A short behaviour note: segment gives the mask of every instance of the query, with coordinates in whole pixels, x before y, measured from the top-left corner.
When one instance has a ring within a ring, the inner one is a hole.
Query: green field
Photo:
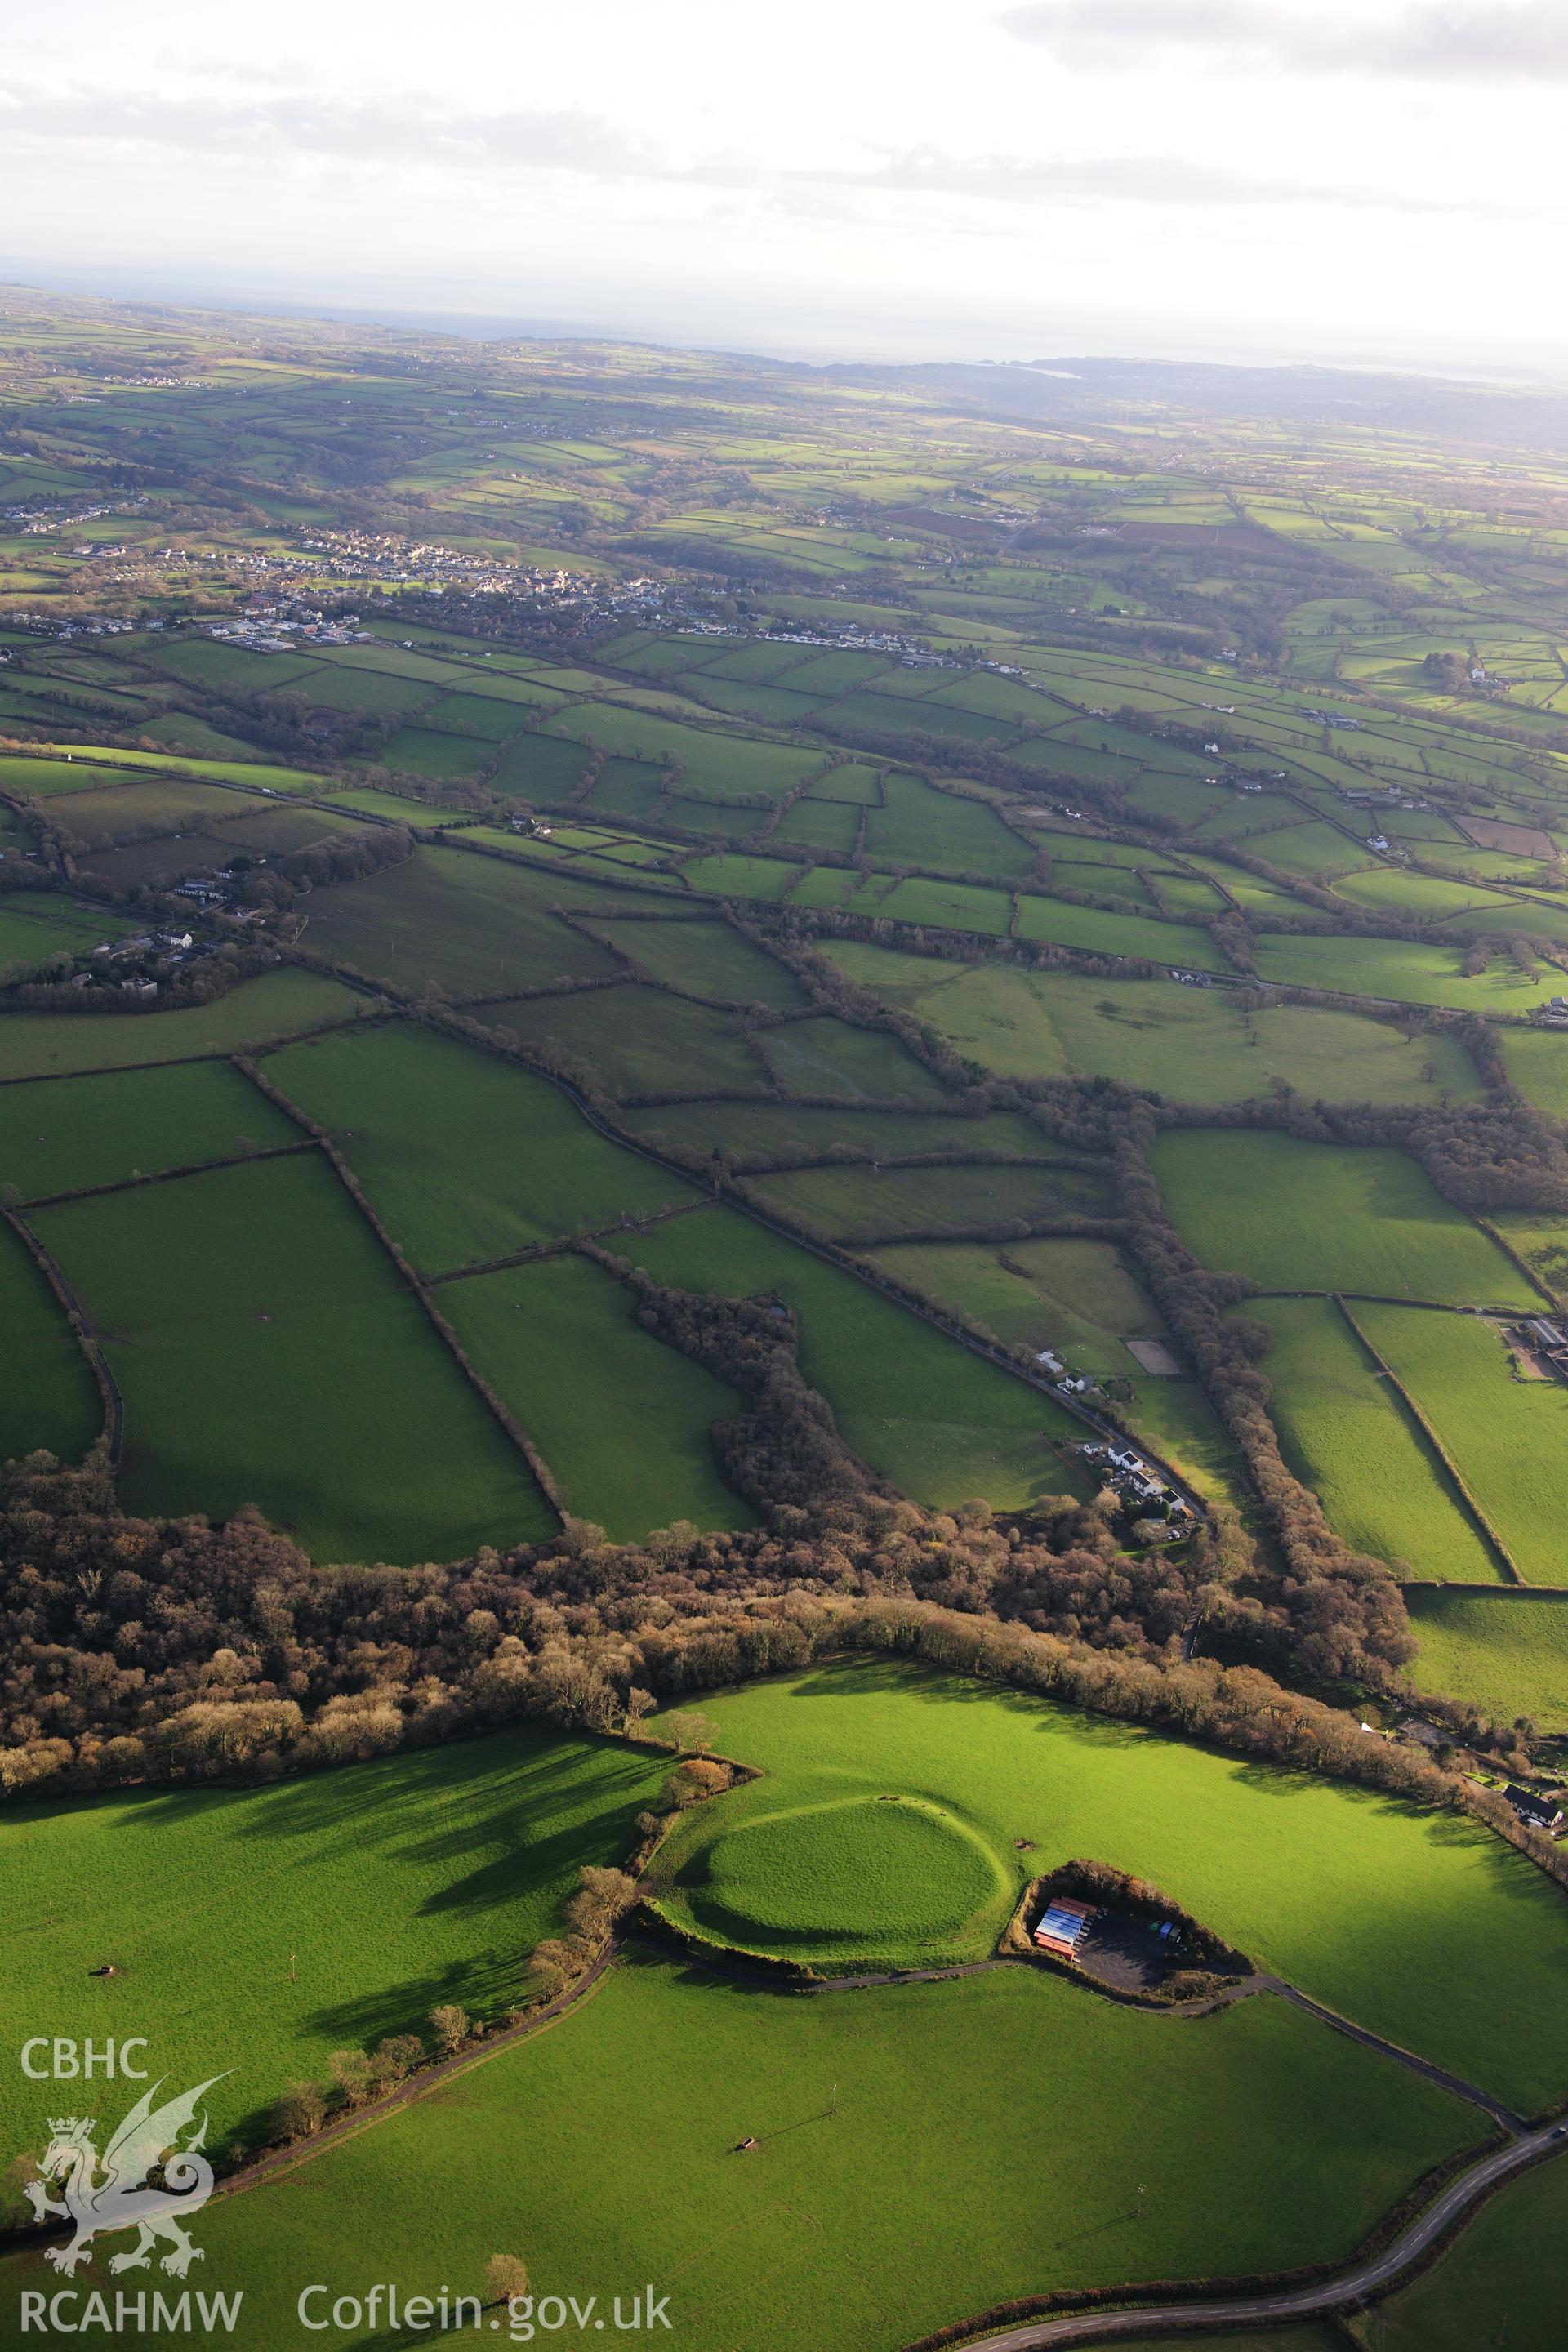
[[[1022,1168],[984,1165],[884,1171],[862,1166],[792,1171],[753,1181],[752,1189],[769,1212],[827,1237],[849,1243],[961,1234],[984,1228],[1033,1228],[1072,1217],[1103,1215],[1110,1206],[1102,1181],[1092,1170]]]
[[[553,1522],[522,1461],[464,1378],[337,1180],[315,1154],[152,1184],[37,1213],[35,1227],[95,1322],[127,1403],[121,1502],[131,1512],[226,1515],[252,1502],[320,1559],[406,1561],[457,1556],[487,1542],[506,1545],[542,1535]]]
[[[844,1106],[695,1101],[628,1111],[623,1118],[627,1129],[652,1140],[661,1136],[708,1154],[715,1148],[731,1160],[786,1164],[841,1151],[885,1165],[910,1155],[993,1151],[1049,1157],[1056,1147],[1024,1117],[1005,1113],[973,1115],[870,1110]]]
[[[0,1223],[0,1297],[3,1301],[5,1344],[0,1350],[0,1462],[44,1448],[66,1461],[79,1460],[100,1435],[105,1416],[97,1386],[80,1345],[47,1279],[9,1223]]]
[[[1475,1526],[1433,1447],[1333,1302],[1328,1298],[1276,1298],[1248,1303],[1240,1311],[1266,1324],[1272,1342],[1260,1365],[1271,1389],[1270,1411],[1290,1470],[1319,1496],[1332,1527],[1352,1548],[1384,1558],[1404,1574],[1451,1581],[1501,1582],[1505,1572]]]
[[[758,1047],[783,1087],[806,1097],[825,1097],[850,1103],[872,1101],[909,1105],[919,1108],[936,1108],[948,1099],[943,1088],[895,1037],[884,1031],[860,1028],[832,1016],[820,1016],[759,1034]]]
[[[407,1752],[268,1788],[164,1790],[8,1810],[0,1829],[8,1899],[0,1944],[0,2000],[40,2034],[148,2036],[153,2072],[193,2082],[231,2067],[212,2105],[219,2136],[257,2118],[291,2078],[324,2080],[331,2052],[425,2027],[430,2008],[452,2000],[478,2017],[494,2017],[518,1997],[524,1956],[549,1933],[583,1864],[617,1864],[636,1843],[635,1815],[656,1799],[668,1763],[628,1746],[521,1726],[478,1740]],[[0,2089],[0,2143],[7,2158],[30,2143],[37,2121],[31,2088],[14,2067]],[[111,1958],[120,1973],[114,1981],[91,1980],[87,1972]]]
[[[1568,1606],[1554,1594],[1478,1594],[1408,1589],[1405,1597],[1421,1653],[1408,1673],[1416,1688],[1445,1694],[1474,1705],[1493,1719],[1508,1724],[1525,1715],[1544,1734],[1560,1735],[1568,1730]]]
[[[0,1143],[0,1185],[15,1184],[26,1201],[243,1154],[248,1150],[303,1142],[300,1129],[227,1062],[212,1060],[19,1084],[0,1094],[5,1128]]]
[[[545,1261],[443,1285],[437,1295],[439,1307],[480,1372],[529,1432],[576,1516],[600,1523],[616,1541],[638,1541],[653,1528],[682,1518],[704,1528],[749,1526],[754,1515],[719,1475],[710,1433],[714,1422],[731,1419],[742,1408],[738,1393],[638,1325],[633,1293],[581,1255],[563,1254]]]
[[[1505,2347],[1507,2352],[1558,2352],[1563,2341],[1563,2314],[1568,2304],[1568,2169],[1560,2152],[1548,2163],[1510,2182],[1485,2205],[1433,2268],[1382,2305],[1363,2326],[1363,2340],[1377,2352],[1477,2352],[1477,2347]]]
[[[614,990],[488,1003],[477,1014],[489,1026],[511,1033],[521,1042],[592,1073],[605,1091],[617,1097],[756,1090],[767,1084],[767,1073],[736,1014],[630,982]]]
[[[822,950],[845,975],[942,1031],[961,1051],[998,1075],[1028,1077],[1103,1075],[1182,1101],[1215,1101],[1270,1095],[1283,1085],[1310,1098],[1426,1102],[1474,1099],[1481,1091],[1473,1068],[1458,1043],[1441,1033],[1424,1036],[1360,1015],[1279,1003],[1247,1014],[1230,993],[1155,982],[1031,973],[1003,966],[963,966],[853,941],[832,941]]]
[[[1547,1118],[1558,1122],[1568,1121],[1568,1038],[1552,1032],[1509,1028],[1498,1032],[1498,1044],[1510,1081]]]
[[[1491,1240],[1438,1194],[1415,1160],[1391,1148],[1320,1145],[1271,1132],[1184,1129],[1158,1136],[1150,1157],[1172,1217],[1187,1245],[1207,1266],[1244,1275],[1265,1291],[1330,1290],[1458,1304],[1500,1304],[1531,1308],[1538,1301],[1523,1277]]]
[[[524,2243],[535,2293],[626,2298],[651,2279],[690,2352],[886,2352],[996,2299],[1142,2274],[1237,2273],[1348,2253],[1413,2177],[1474,2137],[1474,2117],[1429,2086],[1275,2001],[1245,2002],[1202,2032],[1098,2000],[1032,1969],[817,2000],[783,1998],[636,1956],[571,2021],[480,2067],[460,2087],[316,2158],[294,2180],[213,2206],[202,2230],[215,2275],[247,2293],[237,2352],[270,2352],[294,2323],[295,2280],[399,2279],[405,2294],[449,2283],[472,2293],[496,2244]],[[761,2140],[756,2161],[736,2159],[748,2136]],[[18,2280],[51,2277],[34,2256]]]
[[[9,1013],[0,1024],[0,1079],[74,1074],[246,1052],[275,1039],[331,1024],[348,1022],[373,1009],[370,1001],[332,979],[289,966],[245,982],[209,1004],[164,1012],[120,1014]]]
[[[56,958],[75,959],[88,954],[99,942],[119,939],[133,928],[123,915],[91,908],[48,891],[28,891],[0,898],[0,985],[41,976]]]
[[[884,1795],[849,1797],[774,1811],[754,1810],[740,1823],[697,1843],[675,1876],[676,1900],[714,1940],[747,1948],[808,1954],[815,1963],[870,1966],[890,1951],[896,1967],[920,1952],[939,1963],[958,1945],[999,1935],[1015,1900],[1014,1876],[984,1843],[943,1808],[926,1801]]]
[[[1036,864],[1032,851],[984,803],[938,791],[917,777],[893,772],[885,777],[885,804],[869,812],[865,845],[868,856],[875,861],[962,873],[972,872],[1010,879],[1023,879]]]
[[[780,1297],[799,1317],[801,1372],[826,1397],[850,1449],[915,1499],[942,1509],[982,1495],[1004,1508],[1078,1483],[1049,1441],[1076,1435],[1079,1427],[1049,1399],[981,1359],[858,1281],[726,1208],[712,1207],[669,1223],[620,1246],[659,1281],[710,1295]]]
[[[725,923],[669,919],[630,922],[600,921],[594,926],[597,934],[665,985],[722,1003],[760,1004],[791,1012],[806,1003],[805,991],[788,970]]]
[[[1553,1585],[1568,1582],[1563,1564],[1560,1449],[1568,1436],[1568,1393],[1556,1381],[1520,1381],[1510,1377],[1508,1352],[1496,1331],[1474,1318],[1414,1310],[1368,1302],[1355,1305],[1355,1320],[1396,1374],[1452,1457],[1471,1493],[1507,1548],[1525,1581]]]
[[[423,1272],[443,1272],[668,1207],[696,1197],[689,1185],[598,1135],[558,1088],[516,1066],[437,1033],[401,1024],[282,1049],[263,1065],[268,1079],[331,1133],[393,1237]]]
[[[877,1662],[852,1662],[773,1679],[705,1699],[722,1753],[762,1768],[763,1776],[690,1817],[659,1859],[660,1899],[676,1919],[691,1916],[681,1879],[699,1847],[752,1820],[892,1790],[943,1808],[985,1843],[1016,1887],[1068,1857],[1091,1857],[1152,1880],[1255,1960],[1362,2024],[1532,2111],[1562,2097],[1568,2084],[1568,2020],[1561,1996],[1568,1962],[1568,1903],[1521,1856],[1461,1815],[1428,1813],[1352,1786],[1237,1759],[1032,1699]],[[950,1938],[953,1958],[978,1957],[988,1946],[989,1922],[978,1918]]]
[[[350,885],[311,891],[309,943],[316,952],[345,963],[360,973],[420,993],[435,982],[455,995],[488,995],[616,970],[613,955],[563,925],[550,909],[558,905],[594,905],[558,876],[535,874],[521,864],[443,847],[421,847],[408,861]]]
[[[1371,938],[1353,939],[1334,936],[1263,937],[1258,940],[1257,958],[1260,973],[1268,981],[1346,993],[1489,1013],[1524,1013],[1563,990],[1561,973],[1532,980],[1518,969],[1504,950],[1477,977],[1465,975],[1465,948]]]

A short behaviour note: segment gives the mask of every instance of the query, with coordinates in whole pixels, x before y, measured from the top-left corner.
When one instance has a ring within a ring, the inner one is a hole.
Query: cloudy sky
[[[270,0],[266,10],[213,10],[208,0],[79,0],[68,11],[13,11],[0,65],[0,276],[86,290],[172,293],[408,312],[461,312],[805,354],[1011,357],[1087,351],[1270,360],[1295,356],[1539,371],[1568,380],[1568,308],[1560,298],[1568,205],[1561,138],[1568,87],[1568,0],[796,0],[769,10],[722,0]]]

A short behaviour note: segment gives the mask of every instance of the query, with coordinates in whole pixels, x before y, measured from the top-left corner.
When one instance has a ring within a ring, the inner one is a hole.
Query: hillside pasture
[[[991,1165],[882,1170],[862,1166],[787,1172],[753,1180],[753,1192],[768,1210],[824,1236],[849,1244],[965,1233],[996,1226],[1026,1229],[1076,1217],[1104,1214],[1109,1205],[1103,1182],[1093,1171],[1061,1167],[1023,1168]]]
[[[718,1149],[723,1158],[738,1164],[788,1166],[837,1154],[889,1164],[915,1154],[1023,1153],[1038,1159],[1055,1156],[1057,1147],[1024,1117],[1004,1113],[980,1115],[868,1110],[816,1105],[697,1103],[657,1106],[626,1113],[624,1123],[633,1132],[655,1141],[659,1134],[707,1153]]]
[[[477,1018],[595,1076],[607,1093],[619,1097],[758,1089],[767,1084],[766,1070],[735,1013],[685,1000],[629,980],[616,989],[489,1003],[476,1010]]]
[[[963,1053],[1001,1076],[1105,1076],[1179,1101],[1215,1101],[1270,1095],[1283,1083],[1309,1098],[1427,1102],[1475,1099],[1480,1090],[1476,1073],[1458,1042],[1443,1034],[1422,1034],[1358,1014],[1280,1003],[1247,1014],[1228,992],[1186,988],[1163,981],[1089,979],[1068,973],[1034,973],[997,965],[964,965],[856,941],[825,941],[822,951],[847,977],[940,1029]]]
[[[793,1011],[806,1003],[805,992],[790,971],[726,923],[709,920],[646,920],[631,922],[603,919],[594,925],[596,934],[622,954],[630,957],[659,983],[721,1003],[764,1004],[777,1010]]]
[[[1454,1304],[1494,1304],[1529,1308],[1538,1302],[1526,1280],[1487,1234],[1439,1195],[1416,1161],[1396,1149],[1316,1144],[1270,1131],[1168,1129],[1155,1139],[1150,1160],[1176,1227],[1197,1258],[1215,1270],[1243,1275],[1264,1291],[1334,1291]]]
[[[460,1372],[336,1178],[315,1154],[174,1179],[35,1213],[34,1226],[94,1322],[126,1402],[125,1448],[119,1486],[121,1506],[135,1514],[204,1512],[219,1519],[253,1502],[320,1559],[447,1558],[543,1535],[553,1522],[521,1459]]]
[[[105,1416],[98,1388],[78,1337],[48,1280],[9,1223],[0,1223],[0,1308],[6,1341],[0,1352],[0,1462],[16,1459],[42,1448],[66,1462],[79,1460],[100,1435]]]
[[[758,1034],[757,1047],[783,1087],[801,1095],[835,1097],[847,1102],[874,1101],[906,1104],[918,1108],[938,1108],[948,1099],[942,1088],[899,1040],[885,1031],[860,1028],[831,1015],[822,1015]]]

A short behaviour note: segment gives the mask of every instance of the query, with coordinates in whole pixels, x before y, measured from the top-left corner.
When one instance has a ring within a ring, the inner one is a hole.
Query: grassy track
[[[999,2297],[1144,2274],[1247,2271],[1346,2253],[1415,2176],[1474,2135],[1474,2118],[1456,2103],[1277,2001],[1247,2002],[1197,2032],[1094,2000],[1031,1970],[807,2001],[729,1984],[642,1958],[624,1963],[571,2020],[477,2070],[453,2096],[431,2100],[318,2159],[299,2177],[210,2209],[202,2230],[214,2273],[247,2290],[238,2352],[268,2352],[292,2321],[296,2279],[478,2286],[493,2247],[524,2239],[534,2293],[626,2297],[649,2280],[668,2294],[674,2340],[695,2352],[882,2352]],[[754,2158],[732,2152],[748,2135],[763,2141]]]
[[[1501,1842],[1458,1818],[1429,1814],[1338,1782],[1254,1765],[1022,1696],[869,1661],[773,1680],[706,1700],[726,1753],[762,1767],[764,1775],[690,1820],[668,1853],[670,1870],[721,1828],[789,1807],[901,1790],[945,1807],[988,1842],[1016,1884],[1069,1856],[1091,1856],[1152,1879],[1254,1958],[1343,2014],[1532,2111],[1568,2092],[1568,2024],[1561,1997],[1568,1971],[1568,1900]],[[978,1956],[984,1936],[954,1938],[953,1958]],[[1016,1851],[1018,1836],[1036,1840],[1032,1853]]]
[[[621,1246],[659,1280],[711,1295],[779,1295],[799,1317],[801,1371],[828,1399],[849,1446],[906,1493],[940,1509],[982,1495],[1003,1507],[1018,1507],[1027,1497],[1069,1487],[1073,1477],[1047,1443],[1047,1435],[1074,1436],[1079,1429],[1053,1402],[855,1280],[732,1212],[716,1206],[674,1221]]]
[[[438,1301],[473,1361],[532,1436],[576,1515],[603,1524],[615,1541],[635,1541],[680,1517],[707,1528],[752,1525],[754,1514],[720,1478],[710,1436],[711,1424],[741,1410],[739,1394],[639,1327],[632,1293],[584,1257],[564,1255],[542,1263],[443,1286]]]
[[[473,1047],[423,1029],[391,1024],[355,1036],[334,1037],[283,1050],[264,1065],[267,1076],[331,1133],[393,1236],[422,1272],[439,1272],[510,1254],[523,1247],[695,1199],[692,1188],[600,1137],[556,1087]]]
[[[1468,1517],[1432,1448],[1336,1306],[1326,1298],[1277,1299],[1249,1302],[1239,1310],[1267,1324],[1273,1340],[1261,1366],[1272,1391],[1270,1410],[1292,1471],[1318,1494],[1335,1530],[1352,1546],[1400,1564],[1415,1577],[1502,1583],[1505,1573]]]
[[[1403,1382],[1448,1451],[1483,1512],[1495,1527],[1526,1581],[1568,1583],[1562,1537],[1562,1458],[1568,1433],[1568,1394],[1556,1381],[1515,1381],[1510,1375],[1508,1353],[1497,1333],[1479,1319],[1358,1303],[1355,1319]]]
[[[1416,1161],[1396,1150],[1315,1144],[1275,1133],[1170,1129],[1157,1138],[1150,1158],[1173,1221],[1194,1254],[1213,1268],[1244,1275],[1266,1290],[1333,1290],[1448,1302],[1533,1307],[1539,1302],[1521,1274],[1491,1240],[1438,1194]]]
[[[35,1226],[94,1319],[127,1402],[121,1500],[130,1511],[227,1514],[252,1501],[321,1559],[380,1558],[397,1562],[457,1556],[485,1542],[511,1543],[542,1534],[553,1523],[522,1461],[462,1375],[331,1170],[315,1154],[228,1169],[40,1212]]]
[[[236,2070],[213,2100],[219,2136],[266,2105],[290,2078],[322,2079],[331,2050],[422,2027],[433,2005],[455,2000],[476,2016],[496,2016],[518,1995],[521,1956],[549,1932],[582,1864],[617,1864],[637,1842],[636,1813],[654,1801],[668,1766],[626,1745],[519,1727],[481,1739],[404,1754],[258,1790],[188,1789],[9,1809],[0,1826],[7,1904],[0,1942],[0,2001],[36,2033],[148,2035],[155,2071],[195,2082],[226,2065]],[[30,2141],[37,2120],[31,2088],[14,2066],[0,2084],[0,2145],[7,2158]],[[112,1981],[87,1975],[109,1958],[121,1973]]]
[[[228,1063],[212,1060],[145,1070],[85,1076],[12,1087],[0,1102],[5,1123],[0,1147],[0,1182],[16,1183],[26,1200],[86,1188],[239,1153],[248,1140],[262,1149],[302,1140],[299,1129]]]

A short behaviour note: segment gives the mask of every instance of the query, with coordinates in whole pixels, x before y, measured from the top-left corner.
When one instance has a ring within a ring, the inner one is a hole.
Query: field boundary
[[[1503,1540],[1471,1492],[1453,1457],[1407,1388],[1357,1321],[1342,1294],[1332,1294],[1335,1305],[1355,1336],[1409,1412],[1449,1477],[1477,1530],[1504,1569],[1506,1584],[1523,1588],[1527,1583]],[[1403,1305],[1409,1302],[1379,1302]]]
[[[470,1360],[451,1328],[427,1295],[423,1278],[385,1229],[349,1165],[328,1134],[247,1057],[236,1055],[234,1064],[265,1098],[299,1125],[328,1165],[418,1304],[437,1338],[525,1464],[555,1517],[563,1525],[568,1515],[562,1492],[531,1437]]]
[[[16,1234],[45,1277],[65,1314],[95,1379],[105,1413],[100,1442],[107,1444],[107,1465],[112,1475],[120,1466],[123,1447],[124,1403],[122,1394],[104,1355],[95,1328],[57,1264],[18,1211],[0,1207],[0,1213]]]

